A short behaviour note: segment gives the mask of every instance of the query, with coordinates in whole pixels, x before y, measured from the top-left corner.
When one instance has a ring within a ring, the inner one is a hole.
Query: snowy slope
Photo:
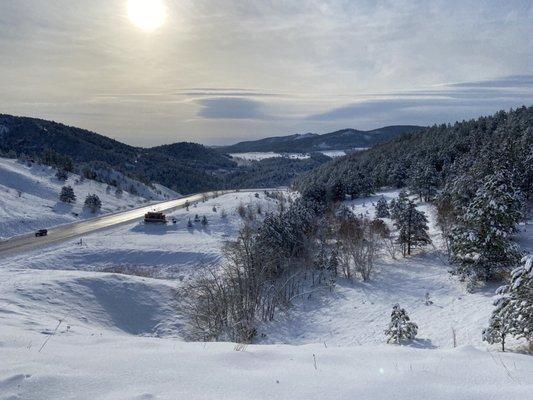
[[[95,332],[94,336],[78,335],[60,326],[56,334],[52,336],[15,332],[3,338],[0,356],[10,362],[0,364],[0,396],[10,399],[226,399],[230,400],[269,399],[311,400],[316,399],[342,399],[455,400],[526,400],[533,389],[531,378],[533,370],[530,356],[510,353],[494,354],[468,346],[447,350],[425,350],[387,345],[332,348],[319,344],[303,346],[249,346],[242,352],[231,343],[184,343],[169,339],[155,339]],[[46,337],[51,338],[39,353]]]
[[[137,189],[144,197],[132,195],[124,191],[121,197],[116,197],[114,188],[110,188],[109,193],[106,191],[107,185],[102,183],[90,180],[80,180],[79,175],[71,174],[66,182],[60,181],[55,177],[55,172],[53,168],[37,164],[29,166],[12,159],[0,158],[0,239],[34,231],[39,229],[96,216],[83,210],[83,203],[87,194],[97,194],[102,202],[102,209],[100,214],[114,212],[141,205],[149,199],[160,200],[177,197],[179,195],[160,185],[154,190],[138,182]],[[69,205],[59,202],[58,197],[61,188],[64,184],[72,186],[77,197],[76,203]]]
[[[382,258],[372,280],[366,284],[340,281],[333,292],[314,292],[272,323],[261,326],[262,343],[243,347],[228,343],[188,343],[180,340],[181,322],[175,310],[177,287],[220,256],[220,245],[236,233],[241,221],[235,210],[239,204],[260,204],[264,212],[276,204],[261,194],[259,199],[249,192],[222,196],[175,212],[176,225],[155,226],[133,223],[84,237],[82,246],[71,241],[0,261],[0,398],[38,399],[272,399],[488,399],[525,400],[533,389],[533,357],[515,353],[500,353],[480,340],[480,330],[486,324],[492,305],[494,287],[470,295],[447,271],[448,266],[437,250],[430,247],[408,259]],[[419,340],[411,346],[386,345],[383,333],[392,305],[397,302],[405,307],[419,327]],[[374,197],[349,202],[355,213],[373,215]],[[208,216],[209,224],[204,230],[199,223],[189,230],[185,223],[196,214]],[[426,291],[430,292],[434,305],[426,306],[423,301]],[[137,276],[101,272],[118,268]],[[440,238],[432,223],[431,235],[437,247]],[[453,348],[451,327],[455,329],[459,348]],[[433,209],[423,203],[420,207],[433,219]],[[522,234],[522,243],[532,243],[529,231]],[[220,217],[222,207],[228,213],[226,220]],[[396,197],[397,192],[385,192],[387,198]]]

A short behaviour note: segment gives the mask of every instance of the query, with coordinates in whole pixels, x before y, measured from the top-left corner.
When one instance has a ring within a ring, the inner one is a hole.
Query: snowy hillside
[[[461,283],[447,272],[448,266],[438,250],[440,239],[435,227],[432,207],[425,204],[417,206],[430,216],[430,233],[436,248],[430,247],[407,259],[383,256],[370,283],[350,283],[341,279],[333,291],[319,290],[311,292],[273,322],[261,326],[256,345],[245,346],[228,343],[191,343],[182,341],[182,322],[176,310],[176,290],[220,258],[222,242],[235,236],[243,221],[236,209],[241,205],[267,212],[276,208],[278,203],[261,192],[258,199],[253,193],[229,194],[172,212],[177,224],[151,226],[136,222],[85,236],[81,245],[75,240],[0,260],[0,359],[9,361],[0,363],[0,398],[152,399],[161,398],[211,399],[216,398],[239,399],[355,399],[525,399],[532,390],[533,358],[525,354],[503,353],[481,341],[481,329],[486,325],[492,306],[494,287],[468,294]],[[384,333],[392,305],[397,302],[407,308],[411,317],[420,327],[418,338],[411,346],[386,345]],[[347,203],[355,213],[372,216],[378,195]],[[522,232],[522,242],[529,246],[532,240],[530,232]],[[194,220],[196,215],[208,218],[207,227]],[[424,299],[428,291],[434,304],[426,305]],[[397,196],[397,192],[384,192],[387,199]]]
[[[115,212],[138,206],[150,200],[161,200],[178,197],[178,194],[160,185],[153,189],[139,182],[131,181],[139,194],[133,195],[125,191],[121,194],[117,195],[114,188],[102,183],[86,179],[81,179],[77,174],[71,174],[66,182],[58,180],[55,176],[56,170],[50,167],[36,164],[30,166],[13,159],[0,158],[0,239],[20,234],[32,232],[38,229],[94,217],[95,215],[83,209],[84,198],[89,194],[97,194],[102,202],[102,208],[99,214]],[[78,200],[71,204],[66,204],[59,201],[61,186],[71,185]]]

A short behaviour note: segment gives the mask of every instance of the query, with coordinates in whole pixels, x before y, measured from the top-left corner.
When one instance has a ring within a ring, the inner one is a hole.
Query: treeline
[[[331,158],[326,156],[321,153],[311,153],[309,158],[305,159],[293,159],[286,157],[269,158],[252,162],[248,165],[239,167],[235,170],[229,173],[225,178],[225,185],[229,188],[270,188],[282,186],[289,186],[298,175],[311,170],[331,160]]]
[[[434,201],[438,209],[439,224],[446,240],[450,257],[456,266],[455,271],[473,287],[478,283],[489,280],[499,280],[508,276],[510,271],[519,264],[522,253],[513,240],[517,225],[527,215],[533,193],[533,107],[523,107],[507,112],[500,111],[492,116],[446,125],[433,126],[418,133],[407,134],[363,152],[358,153],[327,163],[296,179],[295,187],[307,198],[316,198],[322,196],[331,201],[343,200],[347,196],[355,197],[367,195],[383,187],[408,188],[410,192],[427,201]]]

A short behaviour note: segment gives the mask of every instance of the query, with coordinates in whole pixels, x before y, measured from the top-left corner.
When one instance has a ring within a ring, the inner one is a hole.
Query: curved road
[[[169,211],[178,208],[182,208],[188,200],[191,203],[202,200],[204,196],[211,198],[217,195],[240,192],[254,192],[278,189],[244,189],[242,190],[224,190],[207,192],[186,196],[178,199],[157,203],[126,211],[106,215],[92,219],[82,221],[53,227],[48,229],[48,235],[43,237],[36,237],[34,233],[17,236],[0,242],[0,256],[13,252],[19,253],[53,243],[73,238],[100,230],[141,219],[143,218],[146,212],[155,210],[160,211]]]

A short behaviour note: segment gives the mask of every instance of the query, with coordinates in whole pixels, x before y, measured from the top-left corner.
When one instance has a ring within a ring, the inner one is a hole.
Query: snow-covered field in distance
[[[269,158],[285,157],[293,159],[307,159],[311,156],[307,153],[288,153],[266,152],[247,152],[245,153],[231,153],[230,156],[235,159],[241,159],[249,161],[258,161]],[[342,150],[326,150],[318,152],[332,158],[339,157],[346,155],[346,151]],[[364,148],[359,149],[354,149],[354,151],[360,150],[364,150]]]
[[[75,174],[70,174],[66,182],[58,180],[55,176],[56,170],[50,167],[37,164],[30,166],[13,159],[0,158],[0,239],[31,232],[40,229],[93,217],[97,216],[83,209],[84,198],[89,194],[97,194],[102,202],[102,210],[97,215],[114,212],[143,205],[148,199],[161,200],[178,197],[178,194],[158,184],[155,190],[139,182],[136,188],[140,195],[132,195],[124,190],[122,196],[116,197],[114,187],[107,191],[108,185],[88,179],[82,180]],[[71,185],[77,197],[77,201],[72,204],[66,204],[59,201],[60,188],[65,185]]]
[[[470,295],[448,271],[448,265],[437,250],[430,247],[408,259],[393,260],[385,256],[378,264],[376,274],[369,283],[339,281],[334,291],[312,292],[274,322],[260,326],[258,344],[243,347],[228,343],[187,343],[180,340],[181,319],[176,316],[175,289],[220,257],[220,247],[223,241],[234,236],[241,223],[235,209],[241,203],[260,204],[263,212],[276,207],[274,201],[248,193],[239,193],[222,196],[172,214],[177,220],[177,225],[153,226],[133,223],[83,237],[82,246],[75,240],[0,261],[0,361],[0,398],[41,399],[71,398],[140,399],[213,399],[325,399],[526,399],[533,389],[533,357],[524,354],[496,352],[497,348],[481,341],[481,329],[487,322],[492,306],[494,286]],[[383,331],[388,323],[391,306],[400,303],[419,326],[419,340],[411,346],[386,345]],[[355,213],[372,216],[378,196],[347,202]],[[422,203],[419,207],[430,216],[432,240],[439,246],[432,207]],[[196,215],[208,217],[209,224],[204,230],[199,223],[189,230],[185,224]],[[114,268],[146,276],[136,276],[100,272]],[[522,231],[520,243],[530,246],[532,233]],[[433,304],[429,307],[423,302],[426,291],[430,293]],[[453,348],[452,327],[456,333],[458,348]],[[395,191],[382,193],[389,199],[398,195]],[[227,219],[221,218],[221,209],[227,210]]]

